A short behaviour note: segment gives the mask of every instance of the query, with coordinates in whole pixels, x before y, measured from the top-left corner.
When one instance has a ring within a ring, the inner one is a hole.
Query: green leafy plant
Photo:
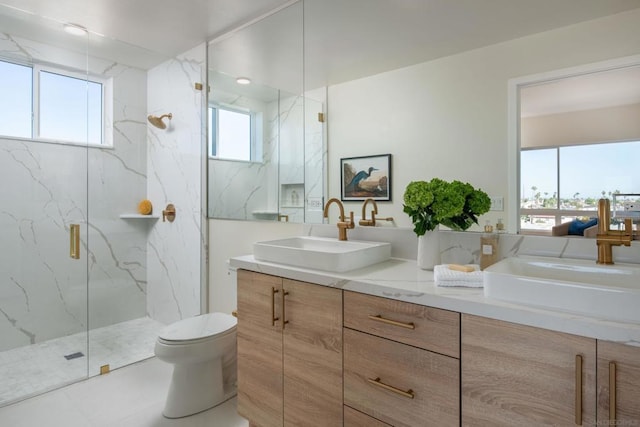
[[[404,212],[410,216],[414,227],[414,232],[419,236],[424,235],[426,231],[434,230],[440,224],[455,230],[464,231],[474,224],[478,224],[478,216],[489,211],[491,201],[487,194],[481,190],[475,189],[472,185],[455,180],[450,182],[434,177],[431,181],[413,181],[407,185],[404,195]]]

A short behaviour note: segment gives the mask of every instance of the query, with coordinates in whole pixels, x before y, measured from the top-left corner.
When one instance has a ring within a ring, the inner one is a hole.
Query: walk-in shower
[[[0,117],[0,200],[0,368],[0,406],[36,394],[152,356],[157,332],[163,325],[149,317],[147,302],[147,251],[149,238],[158,217],[129,215],[147,195],[147,70],[159,56],[114,40],[102,39],[89,31],[79,37],[66,34],[59,23],[0,5]]]

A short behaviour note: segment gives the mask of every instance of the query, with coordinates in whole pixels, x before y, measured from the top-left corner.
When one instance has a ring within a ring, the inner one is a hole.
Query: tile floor
[[[109,364],[112,370],[153,356],[155,342],[158,332],[164,325],[147,317],[90,330],[88,342],[86,333],[80,333],[6,351],[0,353],[0,406],[27,397],[31,396],[92,376],[99,375],[101,365]],[[84,356],[68,360],[63,356],[73,354],[80,351]]]
[[[212,409],[186,418],[171,420],[164,418],[161,414],[172,371],[172,366],[154,357],[113,371],[109,374],[95,377],[10,405],[0,408],[0,426],[25,427],[174,427],[247,427],[248,422],[236,414],[236,399],[234,398]]]

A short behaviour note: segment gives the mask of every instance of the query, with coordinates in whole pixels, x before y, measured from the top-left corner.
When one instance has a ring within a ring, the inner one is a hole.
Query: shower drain
[[[81,352],[77,352],[67,355],[64,356],[66,360],[70,360],[82,357],[84,357],[84,354]]]

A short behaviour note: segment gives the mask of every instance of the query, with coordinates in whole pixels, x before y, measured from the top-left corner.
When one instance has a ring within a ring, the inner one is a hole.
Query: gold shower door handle
[[[70,224],[70,257],[73,259],[80,259],[80,224]]]

